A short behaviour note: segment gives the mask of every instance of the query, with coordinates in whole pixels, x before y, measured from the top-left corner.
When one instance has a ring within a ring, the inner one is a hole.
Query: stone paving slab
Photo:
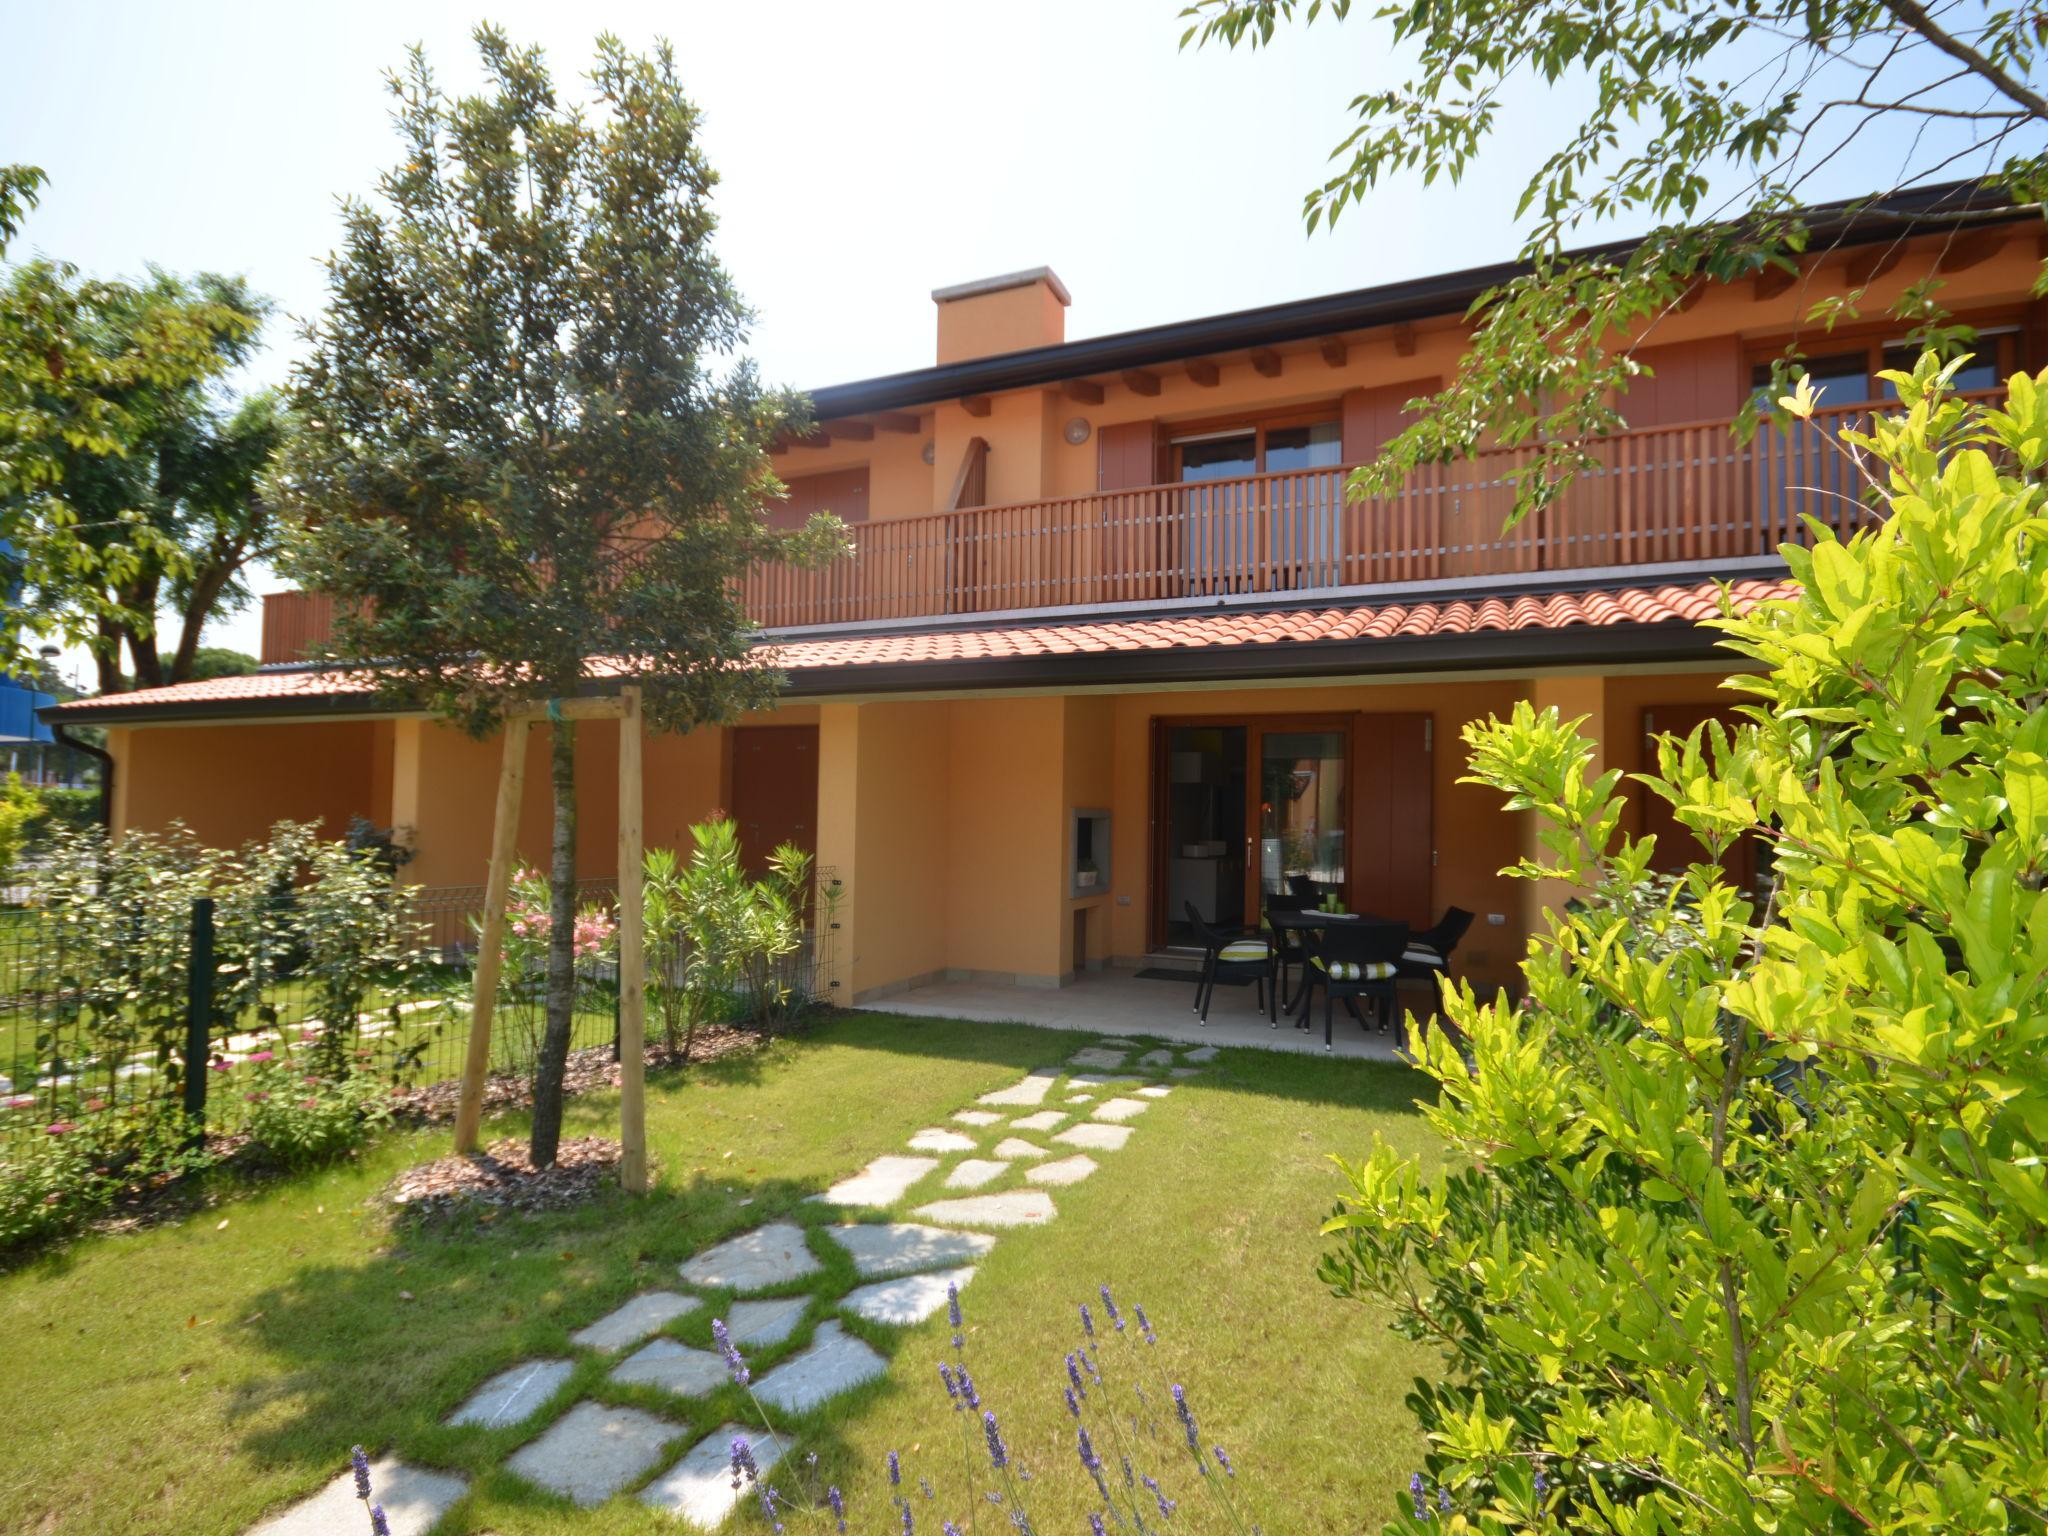
[[[1089,1047],[1077,1051],[1067,1059],[1069,1064],[1077,1067],[1101,1069],[1107,1071],[1113,1071],[1122,1067],[1127,1059],[1127,1052],[1120,1050],[1114,1050],[1098,1047]]]
[[[976,1273],[975,1267],[965,1267],[868,1284],[848,1294],[840,1304],[868,1321],[894,1326],[910,1326],[929,1318],[946,1306],[948,1285],[963,1290]]]
[[[643,1475],[659,1461],[664,1446],[682,1433],[684,1426],[635,1409],[610,1407],[588,1400],[578,1403],[539,1438],[516,1451],[504,1465],[522,1479],[563,1496],[583,1508],[595,1507]]]
[[[1098,1165],[1084,1154],[1077,1155],[1032,1167],[1026,1171],[1025,1178],[1036,1185],[1065,1186],[1079,1183],[1095,1171]]]
[[[1092,1118],[1098,1121],[1121,1122],[1133,1119],[1149,1109],[1150,1103],[1147,1099],[1116,1097],[1099,1104],[1092,1112]]]
[[[764,1404],[790,1413],[802,1412],[886,1372],[887,1361],[863,1341],[846,1334],[838,1321],[826,1321],[818,1326],[811,1346],[754,1383],[754,1395]]]
[[[957,1122],[979,1127],[995,1124],[1002,1120],[1002,1114],[986,1110],[964,1109],[955,1113],[951,1118]]]
[[[1150,1067],[1164,1067],[1173,1065],[1176,1059],[1171,1051],[1161,1049],[1148,1052],[1139,1058],[1139,1065]]]
[[[806,1247],[803,1230],[793,1223],[778,1222],[744,1233],[703,1252],[680,1266],[681,1277],[690,1284],[745,1292],[767,1289],[813,1274],[822,1266]]]
[[[946,1188],[973,1189],[982,1187],[1000,1178],[1009,1167],[1009,1162],[985,1159],[966,1159],[955,1167],[944,1182]]]
[[[1093,1095],[1083,1093],[1070,1095],[1065,1101],[1070,1105],[1086,1104],[1093,1102]]]
[[[881,1277],[951,1265],[983,1257],[994,1246],[995,1238],[983,1234],[959,1232],[915,1223],[845,1225],[827,1229],[827,1235],[850,1253],[858,1273],[867,1277]]]
[[[1166,1097],[1172,1091],[1170,1087],[1158,1085],[1149,1085],[1138,1088],[1135,1092],[1140,1096],[1151,1099],[1158,1099]]]
[[[489,1429],[525,1421],[551,1397],[573,1373],[574,1362],[562,1359],[543,1359],[522,1362],[491,1377],[462,1405],[446,1418],[447,1425],[480,1425]]]
[[[978,1145],[974,1138],[957,1131],[941,1128],[928,1128],[916,1132],[907,1143],[913,1150],[946,1153],[972,1150]]]
[[[1137,1048],[1142,1042],[1134,1038],[1110,1036],[1098,1039],[1097,1044],[1105,1048],[1129,1050]]]
[[[1074,1126],[1052,1137],[1055,1142],[1091,1150],[1116,1150],[1121,1148],[1132,1133],[1132,1127],[1121,1125],[1111,1125],[1090,1122]]]
[[[629,1385],[648,1385],[677,1396],[702,1396],[715,1389],[728,1379],[728,1369],[722,1357],[708,1351],[691,1348],[669,1338],[656,1338],[610,1372],[610,1380]]]
[[[702,1306],[701,1299],[669,1291],[650,1291],[634,1297],[610,1313],[571,1335],[572,1341],[584,1347],[608,1353],[616,1352],[654,1333],[676,1318],[689,1314]]]
[[[938,1166],[936,1158],[890,1155],[877,1158],[858,1174],[834,1185],[812,1200],[841,1207],[886,1206],[896,1202],[916,1183]]]
[[[914,1214],[933,1220],[969,1226],[1004,1227],[1045,1224],[1057,1214],[1050,1197],[1041,1190],[1033,1189],[937,1201],[918,1208]]]
[[[1017,1084],[1009,1088],[982,1095],[977,1102],[988,1105],[1008,1105],[1035,1106],[1041,1104],[1060,1074],[1057,1068],[1036,1069]]]
[[[1185,1066],[1177,1066],[1170,1069],[1168,1076],[1180,1079],[1190,1078],[1201,1075],[1200,1068]]]
[[[373,1500],[384,1508],[393,1536],[427,1536],[450,1507],[467,1491],[467,1480],[459,1475],[414,1467],[388,1457],[370,1463]],[[253,1528],[247,1536],[357,1536],[368,1529],[367,1510],[355,1497],[353,1471],[346,1470],[317,1493]]]
[[[746,1437],[759,1472],[764,1478],[785,1452],[784,1442],[738,1423],[728,1423],[717,1428],[639,1494],[642,1503],[677,1516],[685,1523],[707,1532],[717,1530],[739,1501],[756,1496],[750,1488],[732,1489],[730,1468],[731,1444],[735,1438]]]
[[[809,1302],[809,1296],[796,1296],[776,1299],[735,1301],[728,1307],[724,1319],[733,1342],[742,1345],[773,1345],[785,1340],[798,1328]]]
[[[1020,1138],[1010,1137],[997,1144],[992,1150],[996,1157],[1009,1160],[1042,1157],[1046,1155],[1045,1149]]]
[[[1122,1078],[1127,1078],[1132,1075],[1127,1073],[1111,1076],[1098,1073],[1075,1073],[1069,1077],[1069,1087],[1082,1087],[1089,1088],[1105,1086]]]
[[[1034,1131],[1046,1131],[1058,1126],[1068,1118],[1067,1112],[1060,1110],[1046,1110],[1011,1121],[1011,1128],[1015,1130]]]
[[[1202,1046],[1185,1054],[1184,1060],[1190,1063],[1204,1063],[1215,1059],[1218,1054],[1218,1048],[1214,1046]]]

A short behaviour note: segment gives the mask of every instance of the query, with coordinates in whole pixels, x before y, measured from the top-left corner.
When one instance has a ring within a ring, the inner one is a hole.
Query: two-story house
[[[1809,538],[1804,516],[1845,532],[1870,518],[1832,434],[1885,398],[1878,372],[1902,352],[1896,321],[1819,329],[1807,318],[1820,298],[1858,288],[1874,317],[1904,285],[1937,274],[1945,306],[1981,331],[1966,388],[2048,364],[2048,311],[2031,293],[2042,255],[2040,216],[1952,187],[1898,196],[1849,220],[1823,212],[1803,269],[1698,288],[1639,341],[1653,372],[1623,402],[1629,424],[1557,506],[1504,532],[1510,450],[1430,470],[1384,499],[1348,501],[1344,478],[1400,425],[1405,403],[1451,374],[1469,337],[1468,304],[1512,268],[1470,271],[1069,341],[1067,288],[1045,268],[937,290],[934,365],[813,391],[819,429],[776,454],[791,521],[827,507],[851,524],[854,554],[822,574],[763,568],[748,588],[762,641],[789,680],[779,708],[729,726],[647,744],[647,840],[682,844],[689,823],[723,807],[756,857],[785,836],[806,844],[842,882],[839,997],[867,1000],[950,977],[1045,987],[1185,947],[1187,904],[1224,927],[1257,921],[1263,895],[1306,873],[1363,909],[1426,924],[1452,904],[1480,914],[1458,957],[1475,981],[1509,981],[1543,892],[1501,878],[1532,834],[1491,792],[1461,783],[1460,727],[1526,699],[1586,718],[1609,766],[1642,768],[1646,737],[1732,708],[1707,618],[1725,581],[1743,606],[1783,593],[1780,542]],[[472,886],[484,878],[498,749],[424,717],[379,711],[360,677],[301,660],[325,627],[322,599],[292,592],[267,599],[261,673],[62,705],[52,718],[108,726],[116,831],[183,820],[214,842],[254,837],[279,818],[317,818],[336,834],[353,814],[412,830],[417,882]],[[1773,357],[1797,340],[1825,397],[1815,425],[1738,440],[1729,426]],[[581,729],[584,871],[613,874],[613,728]],[[525,803],[521,850],[543,861],[549,810],[537,789]],[[1638,805],[1674,865],[1693,850],[1669,818]]]

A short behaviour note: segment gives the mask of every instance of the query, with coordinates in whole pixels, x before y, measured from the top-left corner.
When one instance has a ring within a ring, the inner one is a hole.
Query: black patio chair
[[[1319,910],[1324,894],[1322,886],[1313,878],[1305,874],[1295,874],[1285,877],[1290,893],[1302,903],[1301,910]]]
[[[1290,995],[1287,983],[1289,967],[1306,967],[1308,956],[1305,933],[1300,929],[1273,921],[1274,914],[1296,914],[1314,908],[1298,896],[1269,893],[1264,898],[1268,927],[1275,952],[1276,982],[1282,997],[1280,1009],[1289,1012],[1296,999]],[[1273,1023],[1277,1029],[1277,1011]]]
[[[1378,1007],[1380,1032],[1388,1032],[1396,999],[1396,971],[1411,931],[1407,923],[1361,919],[1332,923],[1310,943],[1302,1015],[1305,1023],[1317,989],[1322,992],[1326,1051],[1333,1050],[1332,1005],[1340,999],[1356,1017],[1356,999],[1368,998]]]
[[[1184,903],[1189,924],[1205,950],[1194,1008],[1204,1026],[1217,981],[1253,981],[1259,1005],[1276,1024],[1279,993],[1275,949],[1266,938],[1228,935],[1208,925],[1192,902]]]
[[[1475,919],[1474,913],[1452,905],[1435,925],[1411,935],[1399,963],[1397,979],[1434,981],[1439,976],[1448,974],[1451,955]]]

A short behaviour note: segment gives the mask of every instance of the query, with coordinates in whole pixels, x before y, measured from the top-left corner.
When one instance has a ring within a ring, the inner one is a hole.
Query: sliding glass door
[[[1306,876],[1321,890],[1344,893],[1348,864],[1348,732],[1340,728],[1304,730],[1291,725],[1257,729],[1260,848],[1256,897],[1289,893],[1289,879]]]

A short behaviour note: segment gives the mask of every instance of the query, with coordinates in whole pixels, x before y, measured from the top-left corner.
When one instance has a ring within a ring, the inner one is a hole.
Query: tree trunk
[[[551,874],[551,907],[545,1030],[536,1072],[530,1154],[534,1167],[552,1166],[556,1158],[563,1114],[566,1061],[572,1032],[575,995],[574,957],[576,816],[574,770],[574,721],[562,720],[553,724],[552,771],[554,810]]]
[[[125,690],[126,682],[121,666],[123,632],[109,620],[102,618],[96,621],[98,642],[93,648],[98,691],[102,694],[116,694]]]

